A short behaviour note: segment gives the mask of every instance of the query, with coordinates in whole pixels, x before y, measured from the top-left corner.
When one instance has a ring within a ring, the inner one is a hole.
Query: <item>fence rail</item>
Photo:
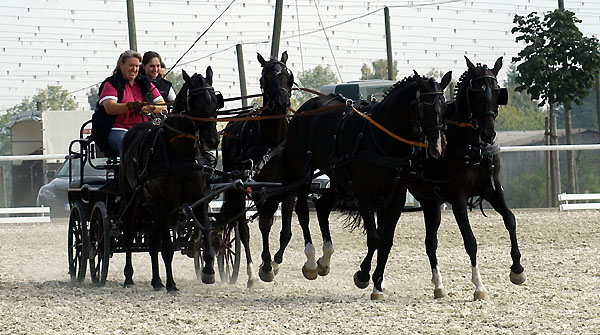
[[[16,207],[14,208],[0,208],[0,223],[32,223],[51,222],[50,213],[50,207]]]

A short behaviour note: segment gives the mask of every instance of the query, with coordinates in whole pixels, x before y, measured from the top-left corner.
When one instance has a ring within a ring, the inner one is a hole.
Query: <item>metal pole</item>
[[[388,7],[384,7],[385,28],[386,36],[387,63],[387,67],[388,77],[389,80],[394,80],[393,65],[392,50],[391,33],[390,20],[389,9]]]
[[[574,152],[572,151],[567,151],[567,171],[569,184],[568,193],[578,193],[577,173]],[[573,144],[572,124],[570,107],[565,106],[565,118],[566,140],[566,144],[570,145]]]
[[[138,51],[137,50],[137,46],[136,29],[135,22],[134,9],[134,5],[133,0],[127,0],[127,11],[128,19],[129,41],[129,46],[130,50]]]
[[[600,133],[600,74],[597,74],[596,77],[596,106],[598,117],[598,125],[599,135]]]
[[[559,151],[554,151],[550,154],[553,156],[552,162],[554,166],[553,173],[553,177],[555,181],[554,186],[552,197],[553,201],[553,207],[558,207],[558,202],[557,195],[561,193],[560,165]],[[551,120],[551,140],[553,145],[558,145],[557,126],[557,122],[555,114]]]
[[[239,72],[240,88],[241,96],[245,97],[247,94],[246,80],[245,75],[245,71],[242,46],[241,44],[237,44],[236,46],[236,50],[238,65]],[[246,107],[248,106],[247,99],[248,98],[243,98],[242,101],[242,107]]]
[[[546,199],[547,207],[552,207],[552,193],[553,187],[552,168],[550,151],[545,151],[546,167]],[[549,118],[545,116],[545,126],[544,141],[545,145],[550,145],[550,137]]]
[[[281,32],[282,20],[282,16],[283,0],[276,0],[274,23],[272,41],[271,54],[271,58],[278,58],[279,51],[279,47]]]
[[[558,3],[559,9],[564,10],[564,1],[562,0],[558,0]]]

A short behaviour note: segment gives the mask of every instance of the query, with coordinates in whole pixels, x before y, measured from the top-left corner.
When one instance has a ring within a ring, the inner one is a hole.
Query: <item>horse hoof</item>
[[[326,276],[329,272],[330,271],[330,267],[329,265],[325,266],[322,265],[318,259],[317,264],[318,275],[322,276]]]
[[[435,289],[434,290],[434,299],[437,299],[446,297],[447,295],[444,288],[437,288]]]
[[[124,288],[129,288],[133,286],[134,286],[134,282],[131,280],[126,280],[123,285]]]
[[[272,266],[273,272],[275,276],[277,275],[279,271],[279,266],[280,268],[279,264],[274,261],[273,260],[271,264]]]
[[[358,288],[363,289],[367,288],[369,285],[369,281],[364,281],[360,280],[359,275],[359,271],[357,271],[354,275],[353,277],[354,281],[355,284]]]
[[[261,268],[259,271],[259,276],[262,281],[267,282],[272,282],[274,279],[275,275],[273,271],[265,272]]]
[[[247,288],[252,289],[259,288],[260,286],[260,282],[255,279],[249,279],[247,283]]]
[[[176,286],[172,286],[174,287],[168,287],[167,289],[167,293],[172,295],[176,295],[179,290]]]
[[[489,296],[487,291],[476,291],[474,294],[474,301],[481,300],[485,301],[489,300]]]
[[[370,299],[374,301],[380,301],[384,300],[384,296],[383,292],[380,292],[379,291],[371,293]]]
[[[214,284],[215,282],[215,274],[208,274],[202,273],[202,277],[201,279],[204,284]]]
[[[305,278],[309,280],[314,280],[316,279],[318,275],[318,271],[317,268],[313,269],[308,269],[305,264],[302,268],[302,272]]]
[[[524,271],[522,273],[518,274],[514,273],[511,269],[510,274],[510,280],[513,284],[518,285],[519,285],[523,284],[526,280],[526,275]]]

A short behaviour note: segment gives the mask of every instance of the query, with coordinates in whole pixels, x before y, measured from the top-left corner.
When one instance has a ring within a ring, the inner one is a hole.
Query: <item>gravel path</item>
[[[355,287],[351,278],[365,253],[365,238],[361,233],[345,231],[339,218],[333,220],[332,232],[336,249],[330,274],[313,281],[304,280],[300,270],[305,259],[300,229],[295,224],[293,237],[279,274],[273,283],[264,283],[258,289],[247,289],[244,261],[237,285],[204,285],[195,279],[192,259],[177,253],[174,263],[175,279],[181,291],[176,295],[153,291],[150,285],[150,262],[147,254],[134,254],[135,288],[122,288],[124,255],[116,254],[111,260],[107,285],[103,288],[92,287],[89,278],[81,285],[71,284],[67,273],[66,250],[67,223],[64,219],[47,224],[0,224],[0,334],[325,334],[572,334],[600,334],[600,211],[558,212],[554,210],[515,210],[523,264],[529,278],[521,287],[511,284],[508,278],[510,262],[508,235],[499,216],[490,212],[487,219],[474,210],[470,215],[474,232],[478,240],[479,267],[490,296],[490,301],[472,301],[474,287],[470,281],[470,267],[460,234],[450,212],[443,212],[438,254],[441,269],[449,296],[443,299],[434,300],[429,268],[424,246],[424,225],[421,213],[407,213],[401,218],[386,273],[386,299],[380,303],[368,300],[372,286],[363,291]],[[252,223],[251,230],[255,264],[260,263],[260,238],[257,223]],[[278,234],[272,234],[272,246],[277,244]],[[313,234],[319,234],[313,215]]]

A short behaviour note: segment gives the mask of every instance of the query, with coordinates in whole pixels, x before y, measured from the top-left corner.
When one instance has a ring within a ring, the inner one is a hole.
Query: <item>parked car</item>
[[[53,170],[47,171],[46,176],[53,179],[48,183],[40,187],[37,198],[37,206],[43,206],[50,207],[50,212],[52,217],[64,217],[69,215],[70,209],[68,201],[69,173],[69,159],[64,162],[57,171]],[[106,180],[106,170],[101,170],[95,169],[87,163],[84,168],[84,174],[86,182],[94,181],[95,182]],[[73,181],[79,180],[80,167],[79,160],[71,160],[71,168]],[[102,164],[104,159],[94,159],[94,164]]]

